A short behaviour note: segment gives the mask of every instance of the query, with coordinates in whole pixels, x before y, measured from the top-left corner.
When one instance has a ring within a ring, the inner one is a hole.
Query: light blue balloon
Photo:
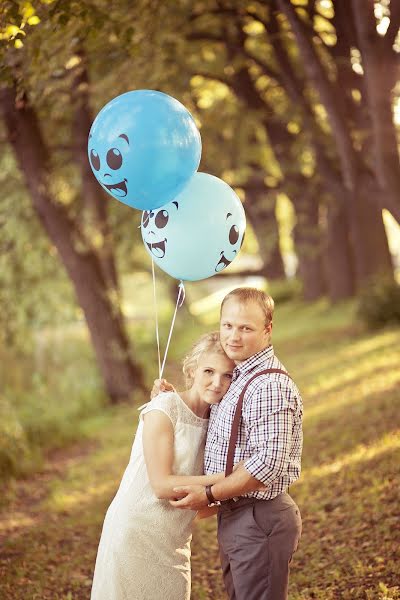
[[[201,137],[192,116],[180,102],[164,93],[150,90],[139,90],[125,93],[113,99],[100,111],[92,125],[89,136],[88,147],[89,160],[95,177],[106,191],[118,200],[132,207],[144,210],[148,210],[160,207],[172,200],[180,193],[198,168],[201,156]]]
[[[196,173],[181,193],[171,202],[156,210],[143,212],[141,224],[142,237],[146,250],[160,268],[174,278],[191,281],[201,280],[217,274],[229,265],[237,256],[244,238],[246,223],[245,213],[241,201],[233,190],[221,179],[205,173]]]

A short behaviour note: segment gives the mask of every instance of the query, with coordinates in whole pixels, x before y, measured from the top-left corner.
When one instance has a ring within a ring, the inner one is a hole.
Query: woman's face
[[[232,378],[233,370],[235,366],[234,362],[225,355],[218,353],[204,353],[200,357],[196,368],[193,372],[193,382],[191,390],[196,392],[203,401],[209,404],[214,404],[218,403],[229,388]]]

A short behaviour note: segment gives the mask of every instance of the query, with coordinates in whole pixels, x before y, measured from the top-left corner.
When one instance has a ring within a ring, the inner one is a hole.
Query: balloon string
[[[153,297],[155,314],[156,332],[157,347],[158,357],[158,365],[159,377],[161,380],[161,368],[160,345],[159,332],[158,315],[156,289],[155,273],[153,257],[152,260],[152,269],[153,291]]]
[[[164,369],[168,351],[172,333],[174,326],[178,308],[182,306],[185,299],[185,290],[184,285],[182,281],[180,281],[178,288],[177,300],[173,317],[171,324],[164,357],[162,365],[160,372],[160,379],[161,379]]]

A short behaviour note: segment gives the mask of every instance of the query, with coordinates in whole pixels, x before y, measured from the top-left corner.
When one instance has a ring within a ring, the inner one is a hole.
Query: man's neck
[[[260,350],[256,353],[252,355],[249,356],[241,361],[234,361],[235,365],[238,366],[241,364],[242,364],[257,354],[258,354],[263,351],[264,351],[272,345],[271,342],[266,346],[266,347]]]

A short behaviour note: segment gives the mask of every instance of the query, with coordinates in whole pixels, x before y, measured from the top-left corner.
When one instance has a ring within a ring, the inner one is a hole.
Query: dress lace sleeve
[[[143,415],[153,410],[158,410],[162,412],[167,415],[170,419],[174,428],[175,428],[177,422],[178,414],[177,400],[175,392],[162,392],[153,398],[151,401],[139,408],[140,412],[140,419],[142,419]]]

